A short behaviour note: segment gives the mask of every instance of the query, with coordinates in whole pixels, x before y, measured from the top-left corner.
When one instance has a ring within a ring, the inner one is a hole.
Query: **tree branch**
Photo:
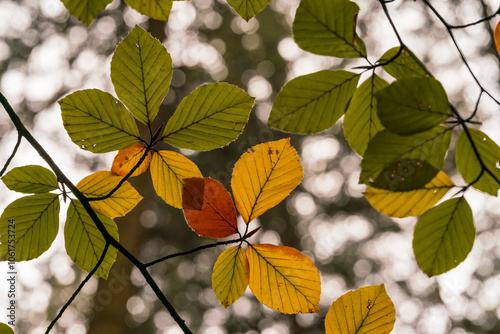
[[[22,135],[18,132],[18,136],[17,141],[12,153],[7,160],[4,166],[0,172],[0,178],[4,174],[10,163],[16,154],[19,147],[22,139]]]

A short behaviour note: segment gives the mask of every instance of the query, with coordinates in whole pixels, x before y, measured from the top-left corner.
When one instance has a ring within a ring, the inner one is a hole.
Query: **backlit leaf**
[[[112,2],[112,0],[61,0],[69,12],[83,23],[88,26],[90,25],[96,15],[100,13],[108,4]]]
[[[162,140],[175,147],[202,151],[206,151],[225,146],[237,138],[246,124],[255,99],[238,87],[225,83],[213,83],[201,86],[184,98],[168,122],[164,131]]]
[[[272,0],[227,0],[228,4],[244,19],[247,21],[249,20],[266,7]]]
[[[475,237],[475,230],[472,213],[469,205],[464,197],[450,199],[429,210],[420,217],[415,227],[413,242],[413,248],[418,265],[429,277],[441,274],[454,268],[464,260],[472,249]]]
[[[144,154],[146,147],[140,144],[136,144],[124,150],[120,150],[114,159],[111,170],[113,172],[120,176],[126,176],[139,161]],[[143,161],[131,175],[132,176],[136,176],[141,174],[147,170],[151,161],[151,154],[149,151]]]
[[[377,133],[383,129],[377,114],[377,103],[374,94],[388,85],[386,81],[375,75],[373,75],[359,86],[354,93],[348,107],[344,117],[343,125],[345,137],[351,147],[359,154],[363,156],[369,142]]]
[[[3,323],[0,323],[0,333],[5,334],[14,334],[14,332],[12,328],[7,325]]]
[[[93,221],[84,208],[80,201],[75,200],[71,200],[67,213],[67,217],[64,229],[65,245],[67,253],[74,262],[82,269],[88,272],[92,270],[99,260],[105,247],[105,240]],[[95,273],[95,275],[107,279],[110,268],[116,259],[117,249],[111,246],[108,249],[103,261]],[[116,225],[112,219],[101,215],[97,214],[98,217],[112,237],[118,240],[118,230]]]
[[[18,167],[14,168],[1,178],[2,180],[7,187],[11,190],[23,193],[45,193],[58,188],[58,182],[56,177],[53,172],[41,166],[35,165],[28,165],[26,166]]]
[[[184,180],[188,178],[201,178],[203,177],[197,166],[192,162],[181,154],[171,151],[160,151],[154,153],[151,162],[150,169],[153,185],[158,195],[168,204],[177,208],[182,209],[183,205],[182,201],[184,185]]]
[[[457,168],[464,180],[478,190],[485,192],[493,196],[497,196],[500,188],[500,147],[483,132],[475,129],[468,129],[470,135],[470,139],[465,131],[461,132],[456,143],[456,164]],[[484,165],[484,169],[479,160],[476,151]]]
[[[333,126],[344,113],[350,99],[356,88],[359,78],[358,74],[353,73],[341,70],[335,71],[331,71],[325,70],[302,76],[293,79],[284,85],[276,97],[268,122],[269,127],[292,133],[316,133],[327,129]]]
[[[204,178],[204,187],[202,197],[203,201],[200,209],[193,209],[183,203],[183,209],[184,215],[189,226],[199,235],[214,238],[222,238],[227,237],[238,232],[237,227],[237,217],[236,210],[232,201],[231,196],[221,183],[210,178]],[[185,185],[189,185],[190,179],[184,179]],[[183,194],[183,202],[186,196]]]
[[[292,28],[295,41],[302,49],[316,54],[344,58],[353,58],[366,57],[366,48],[363,42],[355,32],[357,15],[359,11],[358,5],[353,2],[346,0],[302,0],[296,12]]]
[[[172,0],[125,0],[126,3],[131,7],[136,10],[140,13],[144,15],[154,19],[163,21],[167,21],[171,10],[172,4]]]
[[[217,297],[220,303],[226,308],[234,303],[245,292],[248,285],[249,277],[249,266],[246,254],[240,246],[235,246],[227,249],[219,256],[214,266],[212,278],[212,286]]]
[[[432,180],[421,189],[412,190],[408,191],[392,192],[388,190],[369,187],[364,194],[365,197],[375,209],[387,216],[401,218],[411,216],[416,216],[424,213],[436,204],[454,185],[450,178],[441,170]]]
[[[161,104],[165,97],[168,91],[172,75],[172,60],[165,47],[156,39],[147,32],[138,26],[134,26],[136,27],[120,42],[113,55],[111,63],[111,77],[116,93],[119,98],[136,118],[146,125],[150,125],[157,114]]]
[[[361,164],[361,172],[359,182],[377,188],[395,191],[403,191],[420,189],[433,179],[443,166],[445,156],[451,140],[452,133],[451,129],[444,126],[438,126],[428,131],[409,136],[399,136],[386,130],[379,132],[369,143]]]
[[[235,165],[233,172],[231,184],[236,207],[246,223],[248,223],[282,201],[300,182],[303,176],[302,166],[297,153],[291,145],[288,138],[277,141],[269,142],[254,146],[241,156]]]
[[[331,306],[326,316],[325,322],[326,334],[387,334],[391,333],[395,323],[396,318],[394,305],[385,290],[384,284],[365,287],[347,293],[338,298]]]
[[[402,135],[410,135],[428,130],[443,122],[453,114],[449,106],[449,102],[445,91],[440,82],[433,78],[429,77],[421,78],[413,77],[399,79],[387,87],[381,90],[376,94],[378,114],[380,120],[383,126],[390,131]]]
[[[140,136],[134,118],[126,109],[123,104],[108,93],[95,89],[88,89],[75,92],[58,101],[61,107],[63,123],[66,130],[72,141],[81,148],[96,153],[103,153],[127,148],[135,144],[140,142]]]
[[[405,47],[401,52],[398,57],[394,59],[387,64],[383,66],[384,70],[392,76],[398,80],[403,78],[412,77],[428,77],[428,71],[426,67],[409,49]],[[383,63],[388,61],[398,53],[400,47],[396,47],[389,50],[381,57],[380,62]]]
[[[30,260],[38,257],[46,251],[47,251],[57,235],[59,223],[59,212],[60,208],[58,196],[59,195],[48,193],[22,197],[9,204],[0,217],[0,261],[14,261],[9,259],[12,255],[13,245],[15,249],[15,262]]]
[[[252,291],[260,302],[272,309],[286,314],[305,313],[318,313],[321,288],[321,284],[318,270],[310,259],[302,254],[297,250],[293,248],[266,244],[260,245],[249,245],[247,249],[247,254],[250,272],[249,277],[249,285]]]
[[[111,218],[123,216],[135,207],[142,198],[132,186],[126,180],[112,195],[105,199],[93,201],[89,202],[94,210],[103,215]],[[99,171],[88,176],[83,179],[77,184],[77,188],[86,196],[89,198],[93,198],[107,196],[119,183],[124,178],[109,171]]]

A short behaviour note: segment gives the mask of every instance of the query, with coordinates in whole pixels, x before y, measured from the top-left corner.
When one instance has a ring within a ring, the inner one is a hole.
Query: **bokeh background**
[[[171,87],[157,119],[157,125],[168,120],[181,99],[205,82],[224,81],[237,85],[256,97],[256,104],[243,134],[227,147],[209,152],[180,151],[196,163],[204,175],[218,180],[229,188],[232,169],[238,157],[250,147],[262,142],[290,137],[302,160],[305,176],[301,184],[286,200],[251,223],[251,227],[264,227],[250,241],[295,247],[314,260],[322,275],[321,314],[282,315],[260,304],[249,290],[227,310],[220,305],[211,288],[212,267],[224,247],[175,258],[153,266],[150,272],[194,333],[207,334],[275,334],[324,333],[324,318],[331,303],[344,293],[368,285],[384,283],[397,311],[394,333],[413,334],[431,334],[500,333],[500,237],[498,200],[471,190],[465,194],[473,209],[477,233],[474,248],[464,263],[448,273],[429,279],[417,266],[411,247],[415,218],[393,220],[377,213],[362,196],[365,187],[358,184],[360,157],[349,148],[344,139],[341,122],[325,132],[307,136],[290,135],[269,129],[265,125],[275,96],[284,83],[297,76],[325,69],[347,69],[366,63],[318,56],[299,50],[291,37],[291,24],[300,0],[273,0],[266,9],[248,22],[238,17],[224,0],[196,0],[175,2],[169,21],[165,23],[148,19],[119,1],[113,1],[87,29],[69,14],[59,0],[0,0],[0,89],[29,128],[62,169],[75,183],[94,171],[109,170],[114,154],[94,155],[81,150],[70,141],[63,127],[57,100],[73,91],[86,88],[98,88],[114,94],[109,75],[111,55],[119,41],[138,23],[165,44],[172,57],[174,68]],[[107,281],[93,278],[59,321],[52,333],[175,334],[182,333],[137,271],[120,254]],[[397,0],[387,5],[405,42],[444,85],[452,102],[464,116],[474,109],[479,89],[462,63],[444,28],[421,2]],[[42,333],[85,275],[64,252],[63,227],[66,204],[61,203],[60,233],[50,250],[34,261],[17,264],[18,276],[16,333]],[[199,237],[187,226],[180,210],[169,207],[154,192],[149,176],[147,172],[130,181],[145,198],[135,209],[123,218],[117,219],[121,242],[143,262],[210,243],[211,239]],[[472,69],[486,89],[499,99],[499,60],[492,37],[498,17],[489,22],[455,32]],[[370,60],[376,61],[385,51],[399,44],[377,1],[359,0],[358,33],[367,45]],[[451,24],[465,24],[497,11],[498,0],[441,0],[433,4]],[[500,107],[484,97],[479,106],[478,121],[482,122],[481,129],[499,144],[500,140]],[[0,161],[2,165],[14,147],[17,135],[5,112],[0,107]],[[45,164],[31,147],[23,142],[11,167],[29,164]],[[458,185],[464,185],[454,168],[454,153],[452,148],[444,168]],[[20,195],[9,191],[2,183],[0,187],[0,210]],[[1,273],[7,271],[5,263],[0,265],[0,310],[7,304],[7,287]],[[392,79],[378,71],[387,81]],[[0,321],[8,321],[1,313]]]

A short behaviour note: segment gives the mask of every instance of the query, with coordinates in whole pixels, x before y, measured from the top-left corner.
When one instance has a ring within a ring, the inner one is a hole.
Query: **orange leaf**
[[[247,249],[247,256],[249,263],[250,274],[249,281],[250,288],[260,302],[274,310],[287,314],[304,313],[318,313],[321,290],[321,284],[318,270],[310,259],[302,254],[296,249],[288,247],[265,244],[261,245],[249,245]]]
[[[499,21],[496,26],[494,34],[495,43],[496,45],[497,51],[500,55],[500,21]]]
[[[140,144],[136,144],[126,149],[122,150],[121,149],[115,157],[112,166],[111,171],[121,176],[125,177],[130,171],[139,161],[147,148]],[[141,164],[136,169],[131,176],[136,176],[146,171],[149,165],[151,160],[151,155],[149,151],[147,155]]]
[[[290,138],[278,140],[257,145],[253,147],[241,156],[235,165],[232,176],[231,185],[237,209],[246,223],[248,223],[282,201],[300,182],[303,176],[302,166],[298,155],[294,148],[290,145]]]
[[[237,214],[230,195],[220,182],[210,178],[200,179],[204,181],[204,187],[202,192],[199,188],[188,186],[193,184],[193,178],[185,179],[185,189],[195,189],[194,195],[185,190],[183,196],[184,215],[188,224],[197,234],[208,237],[215,238],[223,238],[238,232],[237,227]],[[193,205],[193,197],[195,204],[200,196],[203,200],[201,207],[199,209],[199,203]],[[184,199],[188,196],[188,200]]]

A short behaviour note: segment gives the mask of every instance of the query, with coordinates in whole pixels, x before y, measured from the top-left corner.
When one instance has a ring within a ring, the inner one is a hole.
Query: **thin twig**
[[[4,174],[9,165],[16,154],[19,147],[22,139],[22,136],[19,132],[18,135],[17,141],[12,153],[7,160],[4,166],[0,172],[0,178]]]
[[[109,243],[106,242],[102,253],[98,261],[94,267],[80,284],[68,301],[66,302],[47,328],[45,334],[48,334],[53,327],[65,311],[76,297],[85,285],[95,273],[102,263],[109,247]]]

